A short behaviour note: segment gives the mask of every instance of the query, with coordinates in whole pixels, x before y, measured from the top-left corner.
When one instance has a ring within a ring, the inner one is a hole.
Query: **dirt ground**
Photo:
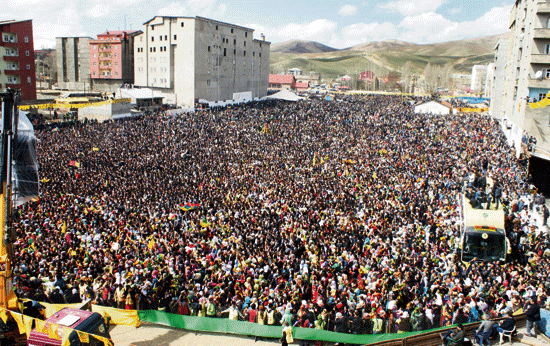
[[[115,346],[188,346],[207,346],[271,346],[280,345],[279,341],[272,339],[255,341],[253,337],[248,337],[232,336],[224,334],[206,333],[197,333],[169,327],[158,325],[144,323],[138,328],[123,326],[113,326],[110,333]]]

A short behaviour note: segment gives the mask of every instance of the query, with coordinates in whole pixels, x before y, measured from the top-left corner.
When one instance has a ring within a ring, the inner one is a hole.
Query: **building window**
[[[32,81],[30,76],[26,78],[28,79],[27,80],[28,84],[31,84]]]
[[[118,72],[115,72],[115,76],[118,76]]]
[[[253,57],[255,57],[255,52],[253,52]]]
[[[174,38],[172,39],[177,40],[177,35],[174,35]]]
[[[156,28],[153,26],[151,26],[151,30],[154,30]]]
[[[155,37],[151,36],[151,41],[154,42],[154,38]]]
[[[207,81],[207,86],[210,86],[211,82],[211,81],[209,78]]]
[[[218,30],[218,25],[216,25],[215,30]]]
[[[233,52],[234,55],[236,55],[236,49],[234,49]]]
[[[224,54],[222,55],[227,56],[227,48],[224,48]]]
[[[27,70],[30,70],[31,69],[31,65],[29,64],[27,64]]]
[[[550,78],[550,69],[544,69],[544,76],[546,79]]]
[[[243,56],[246,56],[246,51],[243,51]]]
[[[184,22],[181,22],[181,27],[184,27]]]
[[[247,37],[248,32],[245,32],[245,37]]]
[[[159,35],[159,40],[162,41],[162,35]]]
[[[114,57],[117,58],[117,54],[115,52]]]
[[[93,66],[96,66],[96,62],[93,62]]]
[[[246,41],[244,41],[244,47],[246,47]]]
[[[546,44],[545,47],[545,53],[543,54],[550,54],[550,44]]]
[[[232,27],[231,29],[231,33],[234,33],[234,29]]]
[[[30,56],[30,54],[29,50],[26,50],[25,53],[26,56]]]
[[[93,57],[94,58],[96,58],[96,54],[94,52]]]
[[[118,66],[118,62],[116,60],[115,62],[115,66]]]
[[[261,58],[262,57],[262,53],[259,53],[259,57]]]
[[[207,49],[208,51],[209,53],[211,51],[211,47],[209,45]]]
[[[236,45],[236,39],[234,39],[234,45]]]
[[[29,43],[29,37],[27,36],[24,37],[24,42],[27,43]]]
[[[167,35],[165,35],[164,38],[165,41],[167,41]]]

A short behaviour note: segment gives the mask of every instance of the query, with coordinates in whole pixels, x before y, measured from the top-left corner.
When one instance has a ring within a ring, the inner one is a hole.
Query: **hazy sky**
[[[33,19],[35,48],[55,47],[55,36],[94,36],[107,30],[142,29],[143,23],[157,15],[186,16],[200,16],[254,28],[256,39],[264,32],[267,40],[276,43],[292,39],[313,40],[337,48],[343,48],[365,42],[395,39],[416,43],[431,43],[503,33],[507,31],[510,12],[514,0],[392,0],[388,1],[378,0],[276,0],[272,1],[258,0],[9,0],[3,0],[0,19]]]

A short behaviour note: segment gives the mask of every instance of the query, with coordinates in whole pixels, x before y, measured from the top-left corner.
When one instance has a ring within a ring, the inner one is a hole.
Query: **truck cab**
[[[64,308],[44,321],[49,322],[62,326],[64,326],[91,334],[89,338],[89,345],[94,346],[104,345],[104,343],[98,339],[92,336],[95,335],[110,339],[109,333],[103,318],[99,313],[71,308]],[[35,329],[32,330],[27,341],[27,346],[61,346],[62,342],[61,337],[62,330],[60,327],[59,332],[59,339],[50,338],[47,334],[39,332]],[[70,346],[76,346],[83,345],[74,330],[69,336]]]

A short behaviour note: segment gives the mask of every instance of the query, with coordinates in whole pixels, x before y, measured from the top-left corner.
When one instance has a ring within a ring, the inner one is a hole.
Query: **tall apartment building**
[[[142,32],[134,30],[132,31],[108,31],[97,36],[97,39],[89,41],[90,70],[93,90],[103,92],[113,92],[125,83],[134,84],[134,37]]]
[[[537,149],[550,154],[549,107],[533,109],[529,106],[530,102],[539,100],[550,92],[550,1],[536,0],[516,0],[510,16],[510,28],[509,47],[506,71],[505,94],[506,94],[504,118],[507,126],[510,130],[509,139],[515,147],[517,157],[523,151],[522,140],[526,135],[533,136],[537,139]]]
[[[58,85],[59,88],[63,89],[83,91],[91,91],[90,64],[90,41],[93,38],[87,37],[56,37],[56,50]]]
[[[505,94],[505,80],[506,78],[505,71],[507,60],[509,40],[507,39],[499,39],[495,45],[494,50],[495,54],[494,61],[491,65],[491,73],[487,73],[488,76],[486,84],[486,97],[490,98],[489,114],[497,119],[503,119],[504,115]]]
[[[211,101],[222,101],[235,99],[235,94],[246,94],[255,98],[267,95],[270,49],[270,43],[265,41],[262,34],[262,40],[253,39],[253,29],[200,17],[169,17],[157,16],[144,23],[143,33],[135,36],[135,85],[149,87],[162,93],[166,102],[190,108],[200,99]]]
[[[3,56],[0,60],[0,89],[12,88],[20,90],[22,100],[36,100],[36,82],[34,58],[33,29],[32,20],[27,20],[19,21],[11,20],[0,22],[0,56]]]

